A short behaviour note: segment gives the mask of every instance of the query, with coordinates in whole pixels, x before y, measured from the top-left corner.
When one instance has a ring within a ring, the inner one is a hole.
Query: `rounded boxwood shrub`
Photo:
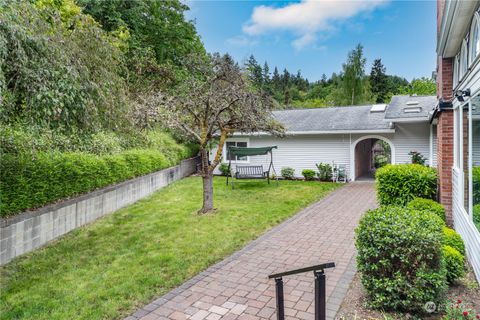
[[[460,235],[453,229],[447,227],[443,227],[444,241],[444,245],[446,245],[454,248],[455,249],[464,256],[465,254],[465,246],[463,241]]]
[[[431,301],[438,303],[446,287],[446,272],[442,255],[442,249],[443,235],[442,231],[443,223],[440,218],[429,212],[423,211],[417,211],[404,207],[389,206],[369,211],[361,218],[360,223],[356,231],[357,267],[361,275],[361,281],[367,293],[371,307],[388,310],[411,311],[422,311],[425,303]]]
[[[416,210],[429,211],[435,214],[441,218],[445,223],[446,221],[446,212],[444,206],[439,203],[430,199],[416,198],[411,201],[407,205],[409,209]]]
[[[435,169],[417,164],[400,164],[398,165],[387,165],[381,168],[376,171],[376,186],[378,199],[381,205],[406,205],[415,198],[433,199],[435,197],[437,188],[437,173]]]
[[[295,178],[295,170],[293,168],[289,167],[283,167],[281,170],[281,175],[284,179],[291,180]]]
[[[446,277],[448,282],[452,282],[457,279],[462,278],[465,272],[464,265],[464,257],[458,250],[446,244],[443,248],[443,254],[445,262],[447,273]]]
[[[302,172],[302,174],[307,181],[314,180],[316,174],[314,170],[308,169],[304,169]]]

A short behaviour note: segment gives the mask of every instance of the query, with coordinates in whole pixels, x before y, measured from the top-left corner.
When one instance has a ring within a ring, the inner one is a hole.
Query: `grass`
[[[206,268],[242,247],[250,241],[339,186],[331,183],[295,181],[282,181],[279,186],[268,185],[263,181],[244,181],[233,191],[226,186],[223,178],[214,179],[216,213],[199,217],[195,212],[201,207],[201,181],[197,176],[179,181],[149,197],[83,228],[78,229],[46,247],[16,259],[0,269],[0,319],[119,319],[146,303],[156,296],[164,294]]]

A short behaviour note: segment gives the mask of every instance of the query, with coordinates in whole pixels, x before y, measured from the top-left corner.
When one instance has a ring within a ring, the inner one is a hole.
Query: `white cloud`
[[[243,26],[243,31],[248,35],[253,36],[265,34],[269,32],[281,30],[293,32],[297,37],[291,44],[298,50],[312,43],[317,39],[316,34],[320,31],[330,30],[334,27],[334,23],[343,21],[353,17],[363,12],[371,11],[389,0],[352,0],[346,1],[342,0],[338,1],[330,0],[304,0],[299,3],[289,4],[283,7],[266,6],[262,5],[254,8],[250,21]]]

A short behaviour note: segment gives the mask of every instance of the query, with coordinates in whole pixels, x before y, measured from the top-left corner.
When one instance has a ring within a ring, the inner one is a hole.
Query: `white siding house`
[[[435,142],[436,127],[430,123],[432,112],[437,102],[435,97],[423,97],[395,96],[389,105],[320,108],[274,111],[274,117],[286,126],[286,137],[277,137],[262,133],[256,133],[248,135],[235,135],[227,140],[228,145],[255,147],[278,146],[273,151],[276,173],[280,175],[280,170],[285,167],[294,168],[296,177],[301,177],[302,169],[311,169],[316,170],[316,163],[327,163],[345,166],[348,178],[352,182],[362,175],[357,171],[370,169],[372,148],[375,141],[382,140],[390,144],[391,154],[391,163],[411,163],[410,151],[417,151],[427,158],[427,163],[436,167],[436,146]],[[270,162],[269,155],[232,159],[232,167],[244,165],[262,165],[266,169]],[[403,109],[409,107],[408,103],[417,108],[418,112],[404,114]],[[223,150],[224,162],[228,162],[227,146]],[[365,140],[373,142],[365,144]],[[370,163],[360,163],[366,161]]]

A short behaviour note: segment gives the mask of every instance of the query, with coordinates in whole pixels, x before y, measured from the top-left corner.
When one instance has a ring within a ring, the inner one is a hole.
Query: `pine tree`
[[[274,89],[279,89],[281,85],[281,80],[277,66],[276,68],[275,66],[274,71],[272,77],[272,82]]]
[[[265,61],[263,68],[263,82],[268,84],[269,82],[270,84],[270,76],[269,67],[267,61]]]
[[[372,93],[376,96],[376,103],[385,103],[388,95],[389,87],[388,78],[386,74],[386,69],[382,63],[380,59],[375,59],[371,70],[370,77],[370,81],[371,89]]]
[[[263,83],[263,78],[262,69],[253,55],[251,55],[246,63],[246,69],[248,73],[249,77],[252,82],[257,88],[261,88]]]

